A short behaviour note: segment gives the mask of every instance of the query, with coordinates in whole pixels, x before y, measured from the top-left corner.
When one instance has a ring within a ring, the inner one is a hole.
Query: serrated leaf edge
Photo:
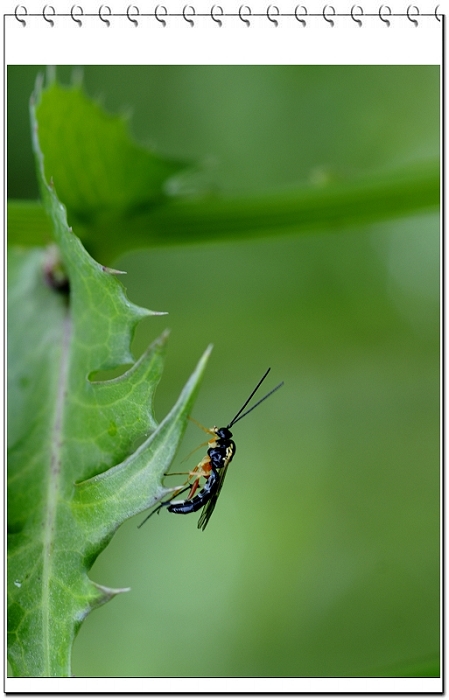
[[[162,486],[162,478],[174,457],[184,434],[189,413],[195,399],[204,370],[212,349],[211,344],[204,352],[195,369],[182,390],[176,403],[157,428],[135,452],[121,463],[89,479],[75,485],[76,491],[71,505],[75,517],[80,520],[81,514],[85,518],[89,509],[89,538],[94,549],[96,543],[102,542],[114,532],[123,521],[147,509],[173,489],[167,489]],[[123,506],[122,515],[117,519],[112,504],[118,500]],[[156,460],[160,451],[164,452],[164,460]],[[172,440],[174,427],[178,429],[176,439]],[[153,496],[146,495],[153,490]]]

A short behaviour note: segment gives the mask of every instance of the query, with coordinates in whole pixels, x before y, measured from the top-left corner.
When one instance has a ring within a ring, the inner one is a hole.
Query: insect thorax
[[[214,427],[213,430],[217,437],[208,450],[208,455],[214,468],[218,470],[228,465],[234,456],[236,450],[231,431],[227,428],[220,428]]]

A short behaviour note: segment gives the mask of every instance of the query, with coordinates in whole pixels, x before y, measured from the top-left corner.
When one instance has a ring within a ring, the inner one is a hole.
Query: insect
[[[139,528],[153,515],[165,507],[170,512],[180,514],[188,514],[203,509],[198,522],[198,528],[204,530],[208,523],[214,510],[225,479],[228,467],[236,452],[236,446],[230,429],[240,420],[247,415],[282,386],[284,382],[279,384],[249,409],[243,412],[267,376],[271,368],[268,369],[238,412],[226,427],[218,428],[205,428],[195,421],[198,426],[213,437],[207,442],[208,448],[206,456],[189,472],[186,484],[173,494],[170,500],[162,502],[140,523]],[[189,490],[186,500],[178,501],[172,499]],[[205,479],[205,483],[198,492],[201,477]]]

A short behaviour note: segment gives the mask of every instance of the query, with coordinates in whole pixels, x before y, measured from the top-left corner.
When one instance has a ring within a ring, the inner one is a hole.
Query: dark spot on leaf
[[[60,257],[59,250],[56,246],[52,245],[47,250],[47,254],[44,263],[43,270],[45,282],[50,288],[64,296],[68,296],[70,292],[70,282]]]

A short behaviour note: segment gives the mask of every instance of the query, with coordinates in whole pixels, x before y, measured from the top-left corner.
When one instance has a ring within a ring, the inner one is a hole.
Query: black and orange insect
[[[269,373],[270,367],[265,373],[241,408],[228,425],[221,428],[215,427],[208,429],[197,423],[205,432],[213,436],[208,442],[208,448],[206,456],[189,472],[186,484],[175,492],[170,500],[162,502],[148,515],[138,527],[142,526],[150,517],[165,507],[170,512],[178,514],[188,514],[203,509],[198,522],[198,528],[205,529],[213,513],[225,479],[228,467],[236,452],[236,446],[230,429],[237,422],[247,415],[282,386],[284,382],[280,383],[253,406],[245,412],[243,412]],[[181,502],[172,499],[189,490],[187,498]],[[205,483],[198,492],[201,477],[205,479]]]

